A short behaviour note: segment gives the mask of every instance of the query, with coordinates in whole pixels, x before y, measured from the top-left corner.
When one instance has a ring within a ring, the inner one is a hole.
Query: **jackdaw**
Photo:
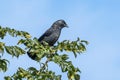
[[[64,27],[68,27],[65,21],[63,20],[57,20],[57,21],[53,23],[51,27],[37,40],[41,43],[39,44],[43,44],[43,42],[49,43],[48,44],[49,46],[53,46],[55,44],[59,37],[61,33],[61,31]],[[36,59],[36,55],[34,54],[33,56],[30,52],[30,49],[27,53],[30,58],[34,60]]]

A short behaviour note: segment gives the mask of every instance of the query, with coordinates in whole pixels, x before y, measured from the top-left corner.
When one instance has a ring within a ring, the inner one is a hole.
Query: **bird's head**
[[[57,20],[57,21],[53,23],[52,27],[59,28],[61,29],[65,27],[69,27],[68,26],[65,21],[61,19],[62,20]]]

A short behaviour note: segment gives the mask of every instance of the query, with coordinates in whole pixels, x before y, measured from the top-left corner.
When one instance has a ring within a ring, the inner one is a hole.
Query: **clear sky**
[[[38,37],[44,33],[44,31],[50,27],[53,22],[59,19],[64,19],[69,26],[69,28],[64,28],[61,35],[58,41],[62,41],[66,39],[69,40],[76,40],[78,36],[82,39],[89,41],[90,44],[87,46],[87,50],[84,54],[80,55],[79,55],[76,60],[73,56],[73,54],[69,53],[70,57],[70,58],[75,66],[80,68],[82,72],[81,75],[81,80],[120,80],[120,27],[120,0],[1,0],[0,3],[0,25],[6,27],[6,26],[17,29],[18,30],[23,30],[29,32],[32,36],[33,37]],[[10,64],[8,65],[9,69],[6,73],[0,72],[0,80],[3,80],[3,76],[8,75],[12,75],[17,70],[18,66],[22,67],[26,69],[31,66],[33,66],[37,68],[39,68],[39,64],[32,60],[26,55],[21,56],[17,59],[6,54],[2,57],[9,59],[7,60],[10,60]],[[7,42],[6,45],[15,45],[17,41],[17,39],[16,38],[12,38],[9,36],[5,38],[4,42]],[[61,72],[56,70],[61,70],[55,65],[50,65],[50,68],[55,70],[58,75]],[[66,77],[64,73],[62,80],[66,80]]]

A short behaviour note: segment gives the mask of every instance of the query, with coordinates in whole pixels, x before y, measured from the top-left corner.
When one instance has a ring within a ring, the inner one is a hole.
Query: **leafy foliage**
[[[20,57],[18,56],[25,53],[26,52],[19,47],[17,46],[5,46],[5,48],[6,52],[13,56]]]
[[[4,79],[7,80],[20,80],[24,79],[31,80],[61,80],[62,75],[56,75],[55,72],[52,71],[48,69],[49,65],[48,64],[49,62],[53,62],[58,65],[61,69],[61,71],[67,73],[68,79],[71,80],[80,80],[80,69],[74,66],[71,61],[67,60],[69,59],[69,56],[66,54],[61,54],[60,56],[59,52],[72,52],[76,58],[77,56],[77,55],[86,51],[86,44],[88,44],[88,42],[84,40],[80,40],[80,38],[74,41],[65,40],[61,42],[58,42],[56,46],[54,46],[50,47],[46,42],[44,42],[44,46],[39,43],[37,39],[38,38],[30,39],[30,34],[26,32],[22,31],[16,31],[18,30],[7,28],[9,27],[3,28],[0,25],[0,38],[3,40],[7,33],[12,36],[15,37],[19,36],[25,38],[20,39],[17,44],[18,45],[12,46],[6,46],[4,42],[0,42],[0,54],[1,52],[3,56],[5,51],[10,55],[17,57],[19,57],[21,55],[26,53],[25,51],[26,49],[30,49],[30,51],[31,55],[32,55],[36,54],[37,56],[35,60],[41,63],[40,69],[39,70],[35,69],[37,68],[31,67],[26,70],[22,68],[19,68],[16,73],[15,73],[11,76],[5,76]],[[1,59],[1,56],[0,58],[0,71],[7,71],[7,64],[9,61],[5,59]],[[25,48],[23,49],[18,46],[22,44],[24,44]],[[42,59],[45,58],[46,58],[46,60],[45,62],[41,62],[41,58]]]
[[[7,27],[4,28],[0,26],[0,38],[3,39],[5,38],[3,37],[5,37],[7,33],[13,37],[22,36],[20,37],[30,38],[31,37],[29,33],[24,31],[18,31],[14,29],[9,29],[11,28]]]
[[[61,68],[62,72],[67,72],[68,78],[71,80],[72,79],[79,80],[80,79],[80,75],[77,73],[81,71],[79,69],[74,67],[71,61],[67,61],[68,57],[66,54],[60,55],[55,54],[54,58],[53,56],[53,61],[58,64]]]
[[[17,72],[11,77],[7,76],[6,75],[5,80],[19,80],[17,79],[22,80],[24,78],[28,80],[60,80],[61,76],[59,75],[55,75],[55,72],[49,71],[42,71],[35,69],[37,68],[31,67],[27,70],[22,69],[24,68],[19,68]]]

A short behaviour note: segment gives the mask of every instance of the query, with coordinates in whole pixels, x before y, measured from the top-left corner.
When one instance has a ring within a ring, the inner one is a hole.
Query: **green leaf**
[[[88,45],[89,43],[89,42],[85,40],[82,40],[80,41]]]
[[[34,71],[32,72],[37,71],[37,69],[33,67],[28,68],[29,71]]]
[[[7,63],[9,63],[9,61],[5,59],[0,59],[0,71],[6,72],[7,70]]]
[[[8,76],[5,76],[4,79],[7,80],[12,80],[12,78]]]
[[[6,45],[2,42],[0,42],[0,53],[4,53],[4,45]]]
[[[80,80],[80,75],[79,74],[75,74],[74,76],[75,80]]]

